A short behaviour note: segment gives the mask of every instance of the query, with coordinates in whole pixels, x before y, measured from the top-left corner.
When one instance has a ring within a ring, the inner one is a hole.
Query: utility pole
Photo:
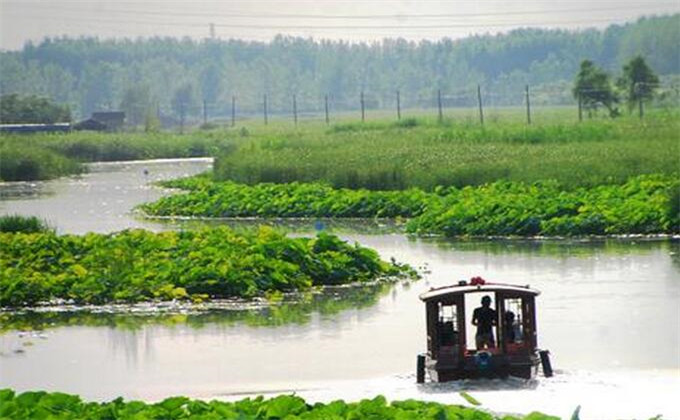
[[[203,121],[204,125],[207,124],[207,103],[205,99],[203,101]]]
[[[582,93],[579,89],[577,96],[578,104],[578,116],[579,122],[582,122]]]
[[[401,118],[401,114],[400,99],[400,92],[398,89],[396,92],[397,116],[398,120],[402,119]]]
[[[477,91],[478,103],[479,111],[480,123],[483,127],[484,123],[484,120],[483,109],[481,93],[481,88],[479,84],[477,86]]]
[[[525,96],[526,106],[527,124],[531,126],[531,118],[530,101],[529,86],[528,83],[525,87]]]
[[[236,97],[232,95],[231,117],[231,126],[234,127],[235,125],[236,106]]]
[[[325,121],[328,126],[329,123],[329,110],[328,99],[328,95],[326,94],[324,98],[325,108]]]
[[[297,126],[298,120],[297,111],[297,107],[296,96],[297,95],[293,94],[293,109],[294,121],[294,125]]]
[[[264,124],[267,125],[268,123],[268,117],[267,100],[267,96],[268,95],[264,94],[263,102],[264,118]]]
[[[361,111],[361,121],[364,122],[365,120],[365,108],[364,93],[362,90],[360,95]]]
[[[438,109],[438,121],[441,123],[443,120],[442,101],[441,94],[441,89],[438,89],[437,93]]]

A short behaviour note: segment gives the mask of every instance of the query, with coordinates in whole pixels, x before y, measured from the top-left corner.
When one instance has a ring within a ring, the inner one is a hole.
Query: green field
[[[555,180],[567,187],[592,186],[604,183],[620,183],[635,175],[652,173],[678,174],[680,115],[677,111],[661,110],[650,114],[642,122],[632,115],[613,120],[601,118],[579,122],[570,115],[571,110],[557,110],[551,118],[528,126],[517,109],[507,117],[488,122],[483,127],[473,119],[449,118],[440,123],[435,118],[427,118],[338,123],[327,128],[319,124],[300,125],[297,130],[283,124],[252,128],[248,136],[235,139],[236,149],[218,157],[215,167],[215,179],[251,184],[262,182],[326,182],[336,187],[363,188],[382,190],[415,187],[430,191],[438,186],[456,186],[477,185],[498,180],[529,182]]]
[[[632,114],[614,120],[599,117],[579,123],[573,108],[546,108],[536,112],[532,125],[526,125],[524,111],[519,108],[500,108],[488,111],[482,128],[473,109],[446,109],[444,121],[439,122],[431,110],[404,110],[405,117],[398,121],[390,111],[370,111],[368,120],[362,124],[355,113],[341,113],[328,127],[322,120],[303,121],[296,127],[287,119],[275,118],[266,126],[258,119],[242,121],[233,129],[224,124],[212,130],[195,130],[187,134],[165,133],[107,133],[77,132],[62,134],[0,135],[0,179],[7,181],[47,179],[82,172],[81,162],[206,156],[217,156],[215,174],[217,179],[252,184],[260,182],[323,181],[337,187],[363,188],[382,190],[415,187],[430,191],[437,186],[456,186],[477,185],[502,179],[527,182],[553,179],[568,187],[597,185],[602,183],[623,182],[632,176],[652,173],[677,174],[680,151],[680,111],[673,108],[650,109],[642,121]]]

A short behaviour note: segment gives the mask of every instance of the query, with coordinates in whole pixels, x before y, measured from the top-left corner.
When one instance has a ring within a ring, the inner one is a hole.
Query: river
[[[466,403],[457,392],[467,390],[488,410],[523,413],[537,410],[567,418],[580,404],[582,419],[648,418],[661,413],[666,419],[680,419],[680,407],[675,396],[680,389],[680,243],[675,240],[574,240],[454,241],[410,238],[396,233],[369,234],[363,230],[340,230],[343,238],[377,249],[384,258],[393,258],[429,270],[422,281],[356,294],[341,292],[303,304],[251,311],[212,312],[209,316],[182,312],[171,315],[58,315],[40,335],[0,327],[0,388],[59,390],[82,395],[86,399],[108,400],[118,396],[151,400],[178,394],[201,398],[239,399],[243,396],[294,392],[310,401],[355,400],[380,394],[392,399],[418,398],[449,403]],[[530,285],[542,291],[538,299],[539,347],[550,349],[556,376],[533,381],[509,380],[463,381],[445,384],[415,385],[415,356],[425,348],[424,306],[417,297],[423,290],[479,275],[493,281]],[[86,175],[45,182],[0,184],[0,213],[43,216],[61,233],[107,232],[133,227],[161,230],[183,225],[142,219],[130,212],[134,205],[169,193],[149,184],[153,181],[202,172],[210,167],[209,159],[94,164]]]

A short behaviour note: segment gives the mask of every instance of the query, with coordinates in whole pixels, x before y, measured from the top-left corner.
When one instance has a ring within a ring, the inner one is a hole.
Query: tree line
[[[564,30],[520,29],[505,34],[476,36],[463,39],[413,42],[400,39],[391,39],[370,43],[352,43],[280,36],[267,43],[236,40],[202,40],[162,38],[113,40],[60,38],[46,39],[38,44],[27,43],[20,51],[0,52],[0,94],[40,95],[69,106],[77,118],[87,117],[93,111],[123,109],[131,124],[141,124],[151,114],[176,118],[202,115],[205,103],[212,115],[230,115],[232,97],[238,97],[239,112],[261,112],[263,95],[267,93],[270,112],[290,110],[293,94],[300,112],[322,109],[325,95],[329,96],[334,109],[356,109],[360,92],[365,92],[365,102],[368,108],[392,107],[396,89],[400,90],[403,108],[433,106],[437,90],[450,93],[443,98],[446,106],[468,106],[475,102],[473,96],[460,93],[479,84],[483,85],[494,105],[522,104],[524,85],[532,84],[533,104],[574,103],[569,89],[584,57],[604,71],[615,72],[639,54],[660,76],[680,74],[680,15],[642,18],[633,23],[610,26],[603,30],[568,31]]]

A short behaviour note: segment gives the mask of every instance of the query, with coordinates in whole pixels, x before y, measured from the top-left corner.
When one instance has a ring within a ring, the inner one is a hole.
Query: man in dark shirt
[[[495,342],[492,327],[497,324],[497,319],[496,311],[490,308],[491,302],[491,298],[488,296],[484,296],[481,300],[482,306],[475,309],[473,313],[472,324],[477,326],[476,341],[476,346],[478,350],[485,348],[495,348]]]

